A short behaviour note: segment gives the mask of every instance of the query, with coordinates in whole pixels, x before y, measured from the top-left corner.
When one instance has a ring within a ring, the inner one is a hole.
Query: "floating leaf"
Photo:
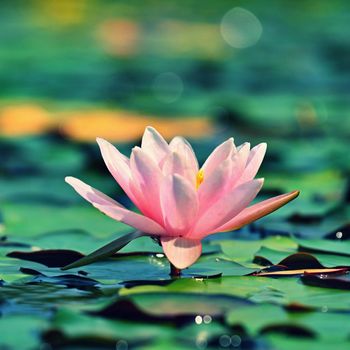
[[[298,239],[296,240],[299,245],[299,250],[302,251],[329,253],[345,256],[350,256],[350,241],[344,241],[338,240],[340,241],[326,240],[314,240]]]
[[[301,337],[314,338],[318,337],[336,342],[343,341],[347,338],[350,331],[350,326],[347,320],[348,315],[329,312],[323,312],[297,311],[291,312],[277,305],[265,304],[253,305],[245,306],[237,310],[233,310],[227,315],[227,320],[230,325],[241,325],[252,335],[272,333],[277,333],[288,334]],[[255,317],[260,314],[265,317]],[[341,320],[344,324],[337,323]],[[331,326],[335,324],[336,322],[337,326]]]
[[[293,278],[288,278],[278,279],[262,277],[248,276],[237,277],[239,276],[214,279],[201,280],[183,279],[175,280],[170,284],[162,287],[145,285],[128,289],[124,288],[120,290],[120,295],[132,295],[141,293],[160,292],[180,293],[184,291],[188,293],[221,294],[242,297],[254,302],[275,303],[284,305],[297,304],[305,306],[318,308],[327,307],[327,310],[349,310],[350,306],[350,295],[347,291],[307,286],[299,283]]]
[[[98,285],[98,281],[82,276],[71,274],[48,276],[35,270],[29,269],[20,269],[23,273],[34,276],[31,280],[26,283],[29,284],[40,284],[44,283],[46,284],[63,285],[69,288],[74,288],[86,290],[90,287],[94,287]]]

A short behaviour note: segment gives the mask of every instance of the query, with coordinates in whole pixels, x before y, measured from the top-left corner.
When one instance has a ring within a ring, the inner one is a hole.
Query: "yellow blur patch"
[[[90,5],[88,0],[77,0],[73,1],[69,0],[37,0],[37,8],[33,14],[36,20],[41,23],[47,25],[52,25],[52,24],[64,27],[67,26],[80,24],[84,21],[89,10]]]
[[[88,111],[71,112],[65,116],[61,123],[60,132],[70,139],[82,142],[94,142],[97,136],[108,140],[111,142],[133,142],[141,138],[145,128],[149,125],[154,127],[164,138],[169,140],[177,135],[181,135],[185,137],[203,137],[213,132],[213,127],[207,118],[198,117],[180,118],[148,118],[128,111],[104,110],[92,110]]]
[[[196,181],[196,188],[198,189],[200,185],[201,185],[204,180],[204,171],[201,169],[200,169],[197,174]]]
[[[91,110],[87,111],[80,111],[70,113],[63,118],[59,131],[67,137],[76,141],[87,142],[95,142],[96,137],[99,137],[107,139],[112,142],[126,142],[139,139],[144,131],[145,122],[144,124],[143,118],[131,114],[106,110]]]
[[[45,133],[54,127],[54,122],[49,113],[43,108],[34,104],[24,104],[20,105],[6,106],[0,110],[0,133],[4,136],[15,136],[36,135]]]
[[[152,118],[141,115],[135,112],[113,109],[93,109],[67,110],[63,112],[55,111],[48,111],[43,107],[34,103],[21,103],[23,104],[9,105],[0,108],[0,135],[10,137],[45,134],[51,131],[57,131],[66,137],[75,141],[82,142],[95,142],[97,136],[116,143],[133,142],[137,141],[141,138],[146,127],[150,125],[159,131],[165,139],[169,140],[178,135],[193,138],[205,137],[213,133],[214,128],[208,118],[199,116],[193,117],[180,117],[164,118],[160,117]]]

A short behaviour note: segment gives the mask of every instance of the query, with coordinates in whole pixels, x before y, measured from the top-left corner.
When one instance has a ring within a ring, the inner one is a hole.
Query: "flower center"
[[[204,171],[201,169],[200,169],[197,174],[196,179],[196,188],[197,190],[203,181],[204,179]]]

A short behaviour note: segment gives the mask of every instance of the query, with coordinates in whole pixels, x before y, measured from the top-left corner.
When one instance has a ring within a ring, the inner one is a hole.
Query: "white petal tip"
[[[155,128],[151,126],[147,126],[145,129],[145,134],[146,132],[150,132],[150,133],[158,135],[159,133]]]
[[[138,146],[134,146],[132,149],[132,153],[134,154],[138,154],[142,153],[142,149]]]
[[[69,184],[71,184],[75,179],[75,178],[71,176],[67,176],[66,178],[65,176],[65,182]]]
[[[102,138],[98,137],[96,137],[96,142],[100,145],[108,144],[110,143],[106,140]]]
[[[264,184],[265,178],[260,178],[256,179],[257,182],[262,185]]]

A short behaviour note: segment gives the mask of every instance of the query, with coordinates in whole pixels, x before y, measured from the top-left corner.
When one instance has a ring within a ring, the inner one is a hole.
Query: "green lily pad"
[[[40,317],[36,317],[32,315],[12,315],[5,318],[0,318],[0,327],[1,331],[0,348],[7,349],[14,349],[19,348],[29,350],[40,347],[41,341],[40,334],[43,329],[47,327],[47,322]]]
[[[319,308],[326,307],[330,310],[348,310],[350,307],[350,296],[347,291],[337,290],[307,286],[303,285],[295,278],[274,279],[263,277],[243,276],[241,277],[231,277],[203,280],[191,280],[185,279],[181,280],[177,280],[166,286],[159,287],[155,286],[142,286],[129,289],[124,288],[120,290],[120,295],[130,295],[139,293],[167,291],[172,293],[179,292],[196,293],[201,292],[207,294],[219,294],[228,295],[246,298],[251,301],[260,303],[265,302],[275,303],[283,305],[296,304]]]
[[[2,233],[12,237],[34,237],[46,233],[65,230],[79,229],[87,231],[97,237],[109,237],[113,234],[121,234],[130,231],[129,227],[108,217],[102,215],[99,211],[92,207],[85,204],[79,205],[62,207],[54,206],[48,206],[44,204],[33,205],[29,206],[25,204],[12,204],[8,203],[1,206],[5,228]]]
[[[312,240],[300,239],[296,239],[296,241],[299,245],[299,250],[312,252],[319,253],[328,253],[350,257],[350,241],[344,241],[340,240],[336,241],[330,240]]]
[[[265,265],[270,263],[277,264],[289,255],[291,254],[289,253],[263,247],[256,253],[255,261],[260,262],[265,262]],[[350,266],[350,259],[349,257],[330,254],[316,253],[311,254],[320,261],[320,263],[327,267],[342,266]],[[260,258],[266,259],[266,261],[261,261]],[[302,252],[305,250],[301,250]]]
[[[274,236],[261,240],[237,240],[215,241],[211,244],[215,245],[219,245],[223,253],[229,258],[233,261],[244,264],[246,266],[250,266],[254,267],[256,265],[252,263],[254,257],[262,247],[266,247],[287,253],[291,253],[296,251],[297,245],[291,238],[278,236]]]
[[[350,325],[347,321],[349,315],[329,312],[325,308],[323,312],[311,312],[310,310],[302,311],[288,311],[278,305],[264,304],[259,305],[250,305],[230,312],[227,317],[228,323],[233,326],[240,325],[247,329],[250,335],[256,336],[260,333],[278,333],[279,329],[291,327],[299,327],[319,338],[327,339],[328,341],[341,342],[347,340],[350,333]],[[255,316],[260,314],[265,316],[262,318]]]

